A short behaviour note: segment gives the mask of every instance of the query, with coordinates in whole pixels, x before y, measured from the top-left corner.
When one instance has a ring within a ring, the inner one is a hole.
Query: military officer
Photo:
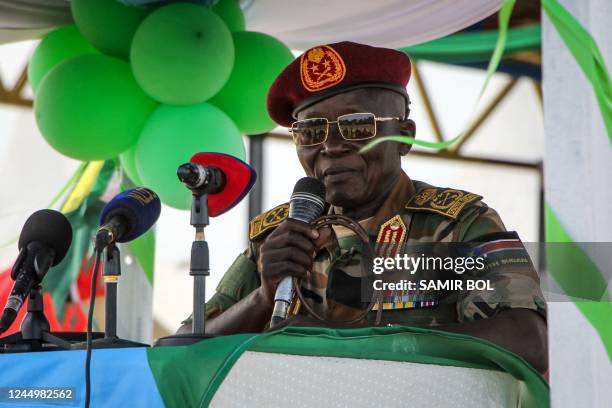
[[[358,222],[369,235],[377,256],[391,256],[405,253],[418,244],[472,243],[487,260],[484,269],[465,275],[486,279],[493,289],[448,291],[430,290],[385,291],[358,325],[394,324],[427,327],[478,336],[494,342],[520,355],[543,373],[547,366],[545,304],[539,286],[539,279],[516,233],[507,231],[495,210],[487,206],[479,195],[457,189],[436,187],[410,178],[401,168],[401,157],[409,153],[411,145],[392,142],[381,143],[363,154],[359,150],[374,138],[386,135],[415,136],[415,124],[409,117],[409,100],[406,90],[411,71],[410,59],[403,52],[348,42],[313,47],[291,63],[276,79],[268,93],[268,112],[276,122],[291,129],[299,160],[307,175],[321,180],[326,188],[327,213],[345,215]],[[353,231],[341,226],[318,230],[287,219],[289,205],[285,203],[255,217],[249,224],[249,248],[238,257],[223,277],[214,295],[207,304],[207,331],[218,334],[264,331],[268,328],[276,286],[286,276],[298,277],[305,307],[296,301],[285,324],[342,326],[363,308],[361,259],[363,247]],[[180,331],[189,330],[191,322],[187,319]],[[308,310],[326,320],[316,320]]]

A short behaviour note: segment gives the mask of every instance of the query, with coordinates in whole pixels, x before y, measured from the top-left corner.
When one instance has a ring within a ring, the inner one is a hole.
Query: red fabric
[[[82,262],[81,270],[77,278],[76,283],[79,295],[82,302],[88,302],[90,297],[91,284],[91,280],[93,275],[93,262],[88,271],[87,269],[88,258],[84,258]],[[103,297],[105,294],[104,287],[101,276],[102,274],[102,270],[101,267],[98,276],[96,288],[96,297]]]
[[[72,303],[67,303],[63,320],[60,322],[57,317],[54,307],[52,298],[50,293],[44,291],[43,296],[44,312],[49,322],[51,331],[85,331],[87,327],[87,316],[79,305]],[[3,309],[14,283],[10,275],[11,269],[10,267],[0,272],[0,306]],[[19,312],[16,319],[6,332],[2,333],[2,337],[12,334],[20,330],[21,323],[27,311],[27,299]],[[82,270],[80,276],[85,275],[85,271]],[[86,293],[89,297],[89,286]]]
[[[214,217],[224,213],[236,205],[249,191],[253,185],[256,179],[256,171],[246,163],[239,159],[229,155],[221,153],[204,152],[195,154],[189,162],[196,164],[215,167],[219,169],[224,173],[226,180],[225,187],[218,193],[208,195],[208,202],[209,216]]]
[[[305,104],[325,98],[358,86],[378,86],[385,88],[385,84],[405,92],[411,73],[411,62],[405,53],[392,49],[376,47],[350,42],[341,42],[333,44],[316,46],[308,50],[284,69],[271,86],[268,94],[267,103],[268,112],[271,118],[280,125],[288,127],[294,120],[293,114],[295,109]]]

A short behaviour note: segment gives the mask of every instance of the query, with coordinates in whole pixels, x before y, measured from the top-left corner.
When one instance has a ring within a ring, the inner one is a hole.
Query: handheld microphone
[[[19,255],[12,269],[11,276],[15,282],[0,320],[0,334],[8,329],[15,319],[25,300],[35,284],[40,283],[50,267],[59,264],[67,253],[72,241],[72,228],[66,217],[58,211],[46,209],[35,212],[26,220],[18,241]]]
[[[159,217],[161,210],[161,204],[158,196],[152,190],[142,187],[127,190],[114,197],[103,209],[100,216],[100,222],[101,226],[98,230],[95,237],[95,248],[100,252],[103,248],[116,242],[128,242],[138,237],[143,234],[153,226]]]
[[[317,218],[322,215],[325,204],[325,187],[323,183],[316,179],[308,177],[304,177],[296,182],[289,204],[289,214],[287,218],[309,224]],[[293,281],[291,277],[285,277],[278,285],[275,295],[275,302],[270,324],[271,328],[275,326],[286,318],[288,310],[294,295]]]
[[[202,152],[194,155],[189,162],[180,166],[177,171],[177,177],[195,194],[208,194],[208,212],[211,217],[215,217],[228,211],[243,199],[255,183],[257,176],[256,170],[238,158],[222,153]]]

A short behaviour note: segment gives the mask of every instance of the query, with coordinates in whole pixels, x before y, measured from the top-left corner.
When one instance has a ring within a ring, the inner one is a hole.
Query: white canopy
[[[242,2],[248,30],[269,33],[296,50],[303,50],[318,44],[347,40],[381,46],[400,47],[428,41],[455,32],[473,24],[496,12],[501,4],[501,0],[376,0],[254,0]],[[22,40],[38,38],[50,29],[71,22],[69,0],[0,0],[0,44]],[[152,0],[129,0],[129,3],[149,4]]]

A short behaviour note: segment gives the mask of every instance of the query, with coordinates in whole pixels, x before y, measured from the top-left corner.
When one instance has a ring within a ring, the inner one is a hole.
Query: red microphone
[[[179,180],[195,193],[208,193],[208,210],[211,217],[221,215],[232,208],[245,197],[255,183],[257,176],[256,171],[248,164],[239,159],[227,154],[205,152],[195,154],[188,163],[183,164],[178,168],[177,173]]]

